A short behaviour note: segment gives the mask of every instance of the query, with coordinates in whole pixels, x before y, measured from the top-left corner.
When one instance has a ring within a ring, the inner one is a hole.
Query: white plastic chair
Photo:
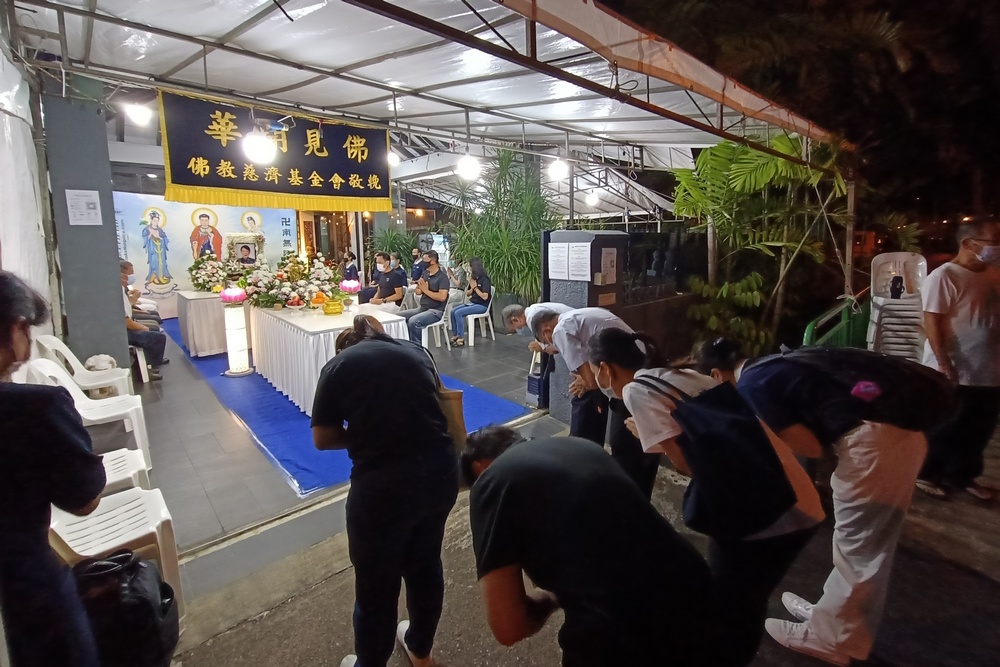
[[[56,363],[67,364],[72,372],[72,378],[79,387],[84,390],[90,390],[108,387],[113,387],[117,390],[119,397],[134,393],[132,389],[130,369],[116,368],[98,371],[92,371],[87,369],[63,341],[53,335],[39,334],[35,339],[42,357],[50,359]]]
[[[88,397],[76,384],[68,373],[58,364],[48,359],[39,358],[29,362],[29,378],[33,374],[47,378],[68,390],[74,401],[74,405],[81,416],[85,426],[125,421],[126,431],[133,431],[137,445],[151,470],[151,461],[149,443],[141,398],[137,396],[128,395],[95,400]]]
[[[120,549],[129,549],[143,557],[157,560],[162,578],[174,589],[178,607],[179,617],[183,619],[185,612],[179,569],[178,553],[170,514],[159,490],[128,489],[119,493],[101,498],[96,510],[88,516],[77,516],[53,507],[49,536],[50,545],[62,559],[71,565],[84,559],[104,556]]]
[[[429,335],[433,331],[436,347],[440,348],[442,335],[449,351],[451,350],[451,343],[448,334],[448,330],[451,314],[455,304],[449,302],[446,305],[442,316],[440,320],[426,327],[422,331],[421,342],[424,348],[429,350]]]
[[[106,475],[106,485],[101,495],[105,496],[133,488],[138,488],[147,490],[151,488],[148,472],[148,466],[141,451],[126,449],[119,449],[101,455]]]
[[[469,346],[474,346],[476,336],[474,323],[479,320],[481,332],[484,339],[487,335],[487,325],[491,337],[495,342],[495,332],[492,317],[493,290],[492,290],[484,313],[471,315],[466,316],[466,327]]]

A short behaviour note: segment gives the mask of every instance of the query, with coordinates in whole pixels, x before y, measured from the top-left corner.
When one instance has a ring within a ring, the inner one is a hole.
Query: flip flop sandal
[[[937,484],[921,480],[917,480],[915,484],[917,489],[930,496],[939,499],[943,499],[947,498],[948,494],[947,490],[943,487]]]
[[[466,344],[465,343],[464,339],[460,338],[457,338],[451,342],[454,347],[462,347]]]
[[[981,486],[977,484],[973,484],[964,488],[965,492],[980,500],[987,501],[992,500],[995,496],[995,492],[989,488]]]

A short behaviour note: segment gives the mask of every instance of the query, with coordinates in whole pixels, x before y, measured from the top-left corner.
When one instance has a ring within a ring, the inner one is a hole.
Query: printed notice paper
[[[89,190],[65,190],[68,207],[68,217],[70,225],[102,225],[102,220],[99,197],[99,191]]]
[[[569,280],[585,281],[589,282],[592,280],[591,271],[591,245],[588,241],[587,243],[569,243]]]
[[[565,280],[569,280],[568,265],[569,244],[565,243],[550,243],[548,247],[548,270],[550,279]]]
[[[615,284],[617,276],[617,248],[603,248],[601,256],[601,272],[604,277],[604,284],[608,285]]]

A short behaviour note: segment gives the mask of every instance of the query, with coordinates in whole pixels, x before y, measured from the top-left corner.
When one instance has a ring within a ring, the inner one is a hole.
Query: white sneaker
[[[821,645],[817,639],[810,632],[806,623],[794,623],[789,621],[777,619],[766,619],[765,624],[765,629],[770,636],[780,644],[795,651],[809,655],[840,667],[849,667],[852,658],[835,650]]]
[[[807,621],[811,619],[813,612],[814,605],[803,598],[791,592],[784,592],[780,598],[787,611],[800,621]]]
[[[354,667],[357,662],[357,656],[352,654],[346,656],[342,661],[340,667]]]
[[[424,658],[418,658],[410,650],[405,641],[405,635],[410,625],[409,620],[403,620],[397,627],[396,637],[399,643],[404,650],[413,667],[434,667],[435,664],[432,657],[428,656]]]

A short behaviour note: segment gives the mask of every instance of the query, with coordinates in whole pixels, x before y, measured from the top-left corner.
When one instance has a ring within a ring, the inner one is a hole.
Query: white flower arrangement
[[[208,292],[219,292],[228,280],[229,272],[225,264],[217,259],[214,254],[207,254],[196,259],[188,271],[191,278],[192,284],[197,291]]]

